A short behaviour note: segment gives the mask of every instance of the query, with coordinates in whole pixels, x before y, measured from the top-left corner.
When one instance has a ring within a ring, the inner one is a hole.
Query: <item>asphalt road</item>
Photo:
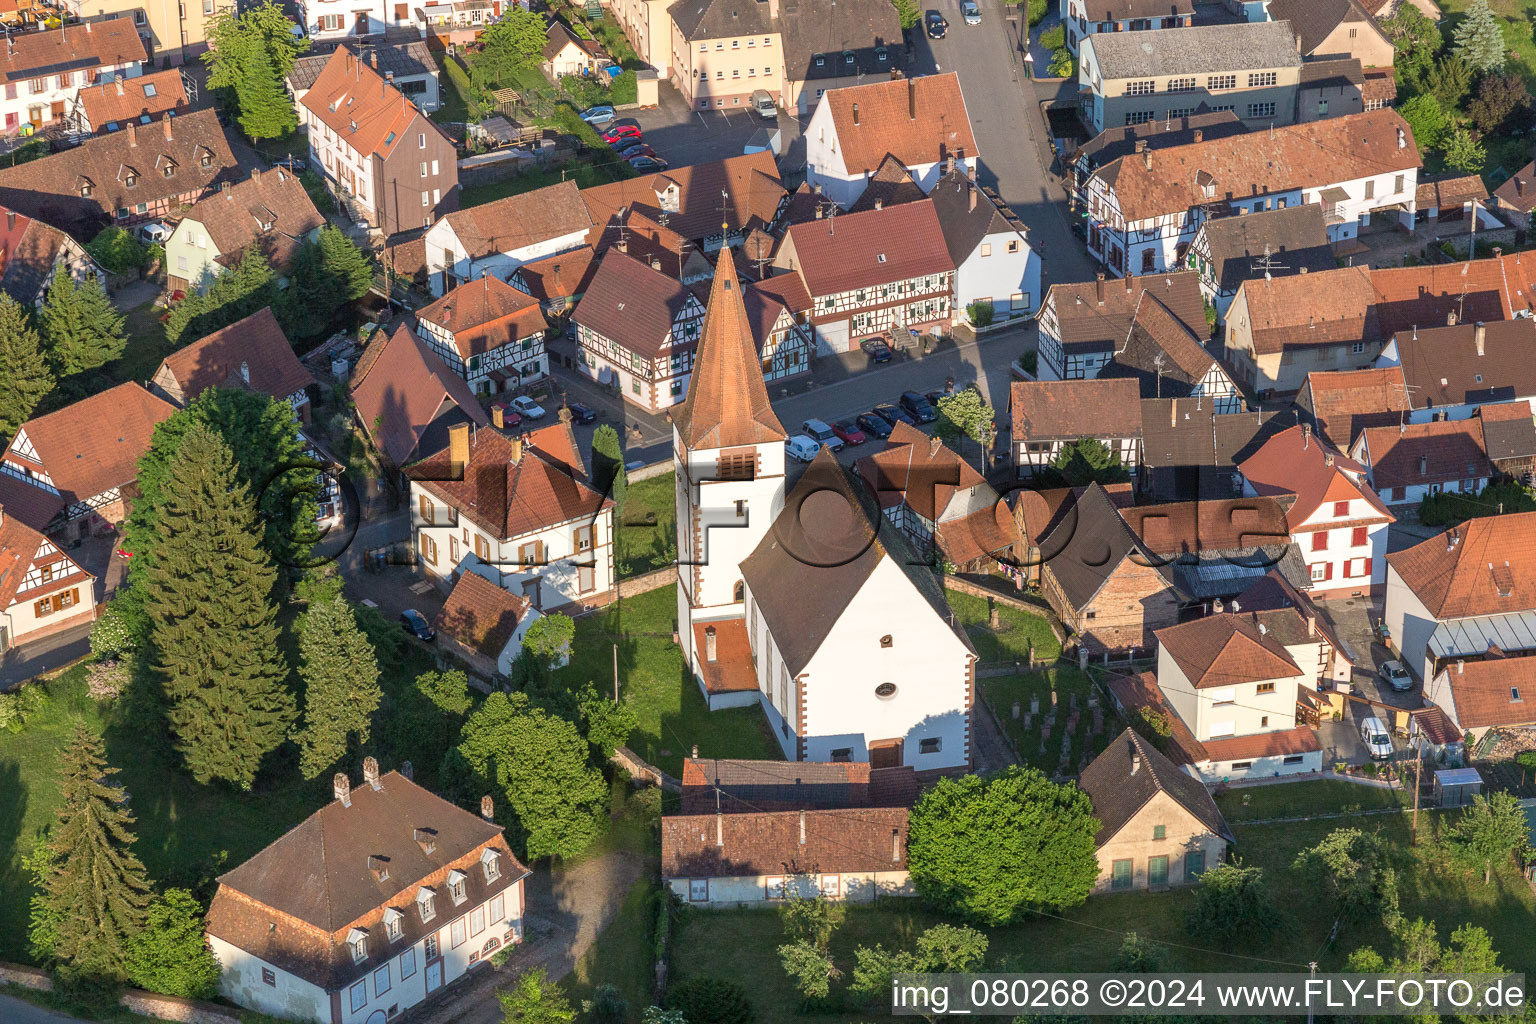
[[[50,1010],[41,1008],[25,1001],[4,995],[0,995],[0,1020],[8,1024],[87,1024],[78,1019]]]

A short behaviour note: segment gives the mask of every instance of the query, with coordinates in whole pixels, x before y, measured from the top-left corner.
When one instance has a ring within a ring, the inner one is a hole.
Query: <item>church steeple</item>
[[[673,422],[682,445],[690,450],[715,449],[783,441],[788,435],[772,410],[759,359],[731,249],[721,248],[685,401],[673,410]]]

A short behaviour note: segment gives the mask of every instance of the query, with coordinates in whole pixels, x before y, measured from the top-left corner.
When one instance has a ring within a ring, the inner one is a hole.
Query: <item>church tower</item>
[[[701,653],[695,625],[745,617],[744,586],[739,566],[765,536],[785,501],[785,431],[771,408],[752,331],[745,310],[732,249],[724,248],[720,253],[685,401],[673,409],[678,542],[678,635],[690,668],[697,674]]]

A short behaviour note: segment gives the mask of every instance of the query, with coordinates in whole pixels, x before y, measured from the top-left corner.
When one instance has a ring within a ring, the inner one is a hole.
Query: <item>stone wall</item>
[[[132,1012],[148,1017],[185,1024],[240,1024],[240,1017],[237,1011],[209,1003],[155,994],[138,990],[127,990],[120,999],[120,1004]]]
[[[38,969],[15,964],[0,962],[0,983],[8,983],[39,991],[51,991],[54,987],[52,978],[45,972]]]
[[[677,582],[677,568],[673,566],[665,566],[661,568],[645,574],[620,581],[618,585],[618,597],[623,598],[632,597],[658,589]]]

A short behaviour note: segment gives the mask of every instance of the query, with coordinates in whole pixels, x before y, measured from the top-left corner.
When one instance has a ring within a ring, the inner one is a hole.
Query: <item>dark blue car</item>
[[[567,407],[571,414],[572,421],[578,424],[589,424],[598,420],[596,411],[584,405],[572,402]]]
[[[916,420],[898,405],[883,404],[874,408],[873,413],[883,419],[893,427],[898,422],[916,426]]]
[[[435,640],[435,632],[421,613],[414,609],[407,609],[401,613],[401,622],[406,631],[416,638],[426,642],[431,642]]]
[[[892,431],[892,424],[876,413],[872,412],[859,415],[855,421],[858,427],[867,434],[878,439],[884,439],[889,437]]]

